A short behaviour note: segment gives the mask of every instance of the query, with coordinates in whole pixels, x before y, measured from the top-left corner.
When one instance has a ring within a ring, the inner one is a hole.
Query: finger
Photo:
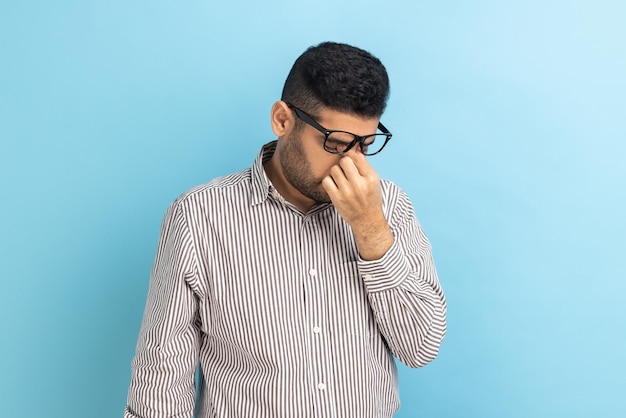
[[[330,200],[334,202],[339,192],[336,184],[332,177],[329,175],[322,179],[322,186],[329,196]]]
[[[352,158],[348,156],[342,158],[339,162],[339,166],[340,166],[345,176],[348,180],[352,182],[357,181],[361,174],[356,164]]]
[[[335,165],[330,168],[329,175],[332,179],[336,185],[338,189],[342,190],[349,186],[350,181],[347,177],[343,169],[340,165]]]
[[[349,157],[352,161],[360,174],[364,176],[374,171],[368,160],[362,152],[355,152]]]
[[[341,159],[339,163],[349,183],[356,189],[360,189],[369,187],[369,185],[379,182],[379,177],[377,173],[369,164],[363,155],[356,155],[354,156],[347,156]],[[343,184],[337,183],[341,190],[342,185]]]

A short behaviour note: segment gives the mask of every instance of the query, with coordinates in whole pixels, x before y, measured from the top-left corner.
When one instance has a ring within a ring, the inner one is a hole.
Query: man
[[[391,417],[399,407],[397,375],[393,355],[410,367],[420,367],[435,358],[445,332],[446,302],[436,275],[429,244],[416,219],[409,199],[396,185],[380,179],[365,157],[380,152],[392,135],[379,121],[390,90],[386,70],[379,60],[365,51],[344,44],[324,43],[310,48],[297,59],[285,83],[282,98],[271,107],[271,123],[278,140],[264,145],[251,168],[210,182],[181,195],[166,212],[152,274],[147,304],[132,369],[126,418],[189,417],[203,418],[216,417]],[[199,360],[201,370],[196,397],[195,371]]]

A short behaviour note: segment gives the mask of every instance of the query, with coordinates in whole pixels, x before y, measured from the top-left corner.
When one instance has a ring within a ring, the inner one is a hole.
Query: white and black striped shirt
[[[272,156],[276,143],[265,144],[252,168],[209,182],[182,195],[169,208],[164,219],[132,371],[132,379],[124,418],[191,417],[195,410],[195,418],[342,417],[390,418],[399,407],[397,375],[393,355],[410,367],[420,367],[435,358],[445,332],[446,301],[437,278],[428,241],[416,219],[409,198],[393,183],[382,181],[384,211],[396,240],[384,257],[371,262],[360,259],[351,230],[331,204],[318,205],[305,214],[284,200],[269,183],[262,164]],[[202,373],[197,397],[194,376],[199,359]]]

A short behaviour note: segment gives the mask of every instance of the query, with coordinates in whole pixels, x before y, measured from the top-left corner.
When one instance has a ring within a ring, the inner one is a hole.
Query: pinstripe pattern
[[[412,367],[419,367],[434,359],[445,332],[445,299],[436,275],[429,244],[415,218],[410,200],[397,186],[383,180],[384,211],[395,237],[395,243],[383,258],[373,261],[360,260],[350,229],[330,204],[321,205],[304,214],[284,200],[271,185],[261,165],[274,153],[275,142],[263,147],[252,168],[211,181],[184,194],[170,206],[164,218],[144,316],[132,369],[132,379],[124,418],[191,417],[194,411],[197,418],[228,417],[391,417],[399,406],[396,369],[393,356]],[[202,373],[198,397],[195,392],[194,372],[199,359]]]

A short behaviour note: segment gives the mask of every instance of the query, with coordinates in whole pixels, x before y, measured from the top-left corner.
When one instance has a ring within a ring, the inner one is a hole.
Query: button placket
[[[329,348],[329,342],[325,337],[324,332],[328,307],[326,299],[327,285],[323,273],[325,246],[327,238],[323,235],[327,232],[318,230],[316,221],[306,216],[303,220],[301,232],[301,260],[305,279],[307,323],[308,325],[311,368],[310,372],[311,386],[315,389],[313,400],[316,416],[323,417],[334,415],[333,410],[332,392],[328,389],[330,384],[331,372]]]

